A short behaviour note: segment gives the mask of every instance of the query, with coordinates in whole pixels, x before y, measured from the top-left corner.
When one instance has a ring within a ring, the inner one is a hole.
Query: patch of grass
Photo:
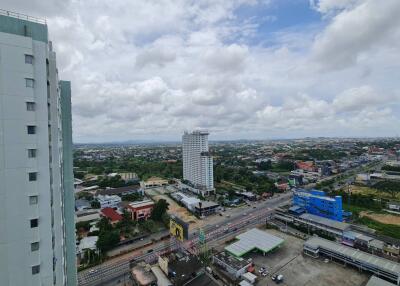
[[[395,238],[400,239],[400,226],[389,224],[384,224],[376,221],[367,217],[357,218],[357,222],[361,224],[365,225],[373,229],[374,229],[380,234],[388,236]]]

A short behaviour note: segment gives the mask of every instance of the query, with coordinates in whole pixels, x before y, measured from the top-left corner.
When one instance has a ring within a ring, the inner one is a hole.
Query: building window
[[[29,203],[30,205],[34,205],[38,204],[38,196],[34,195],[35,196],[29,196]]]
[[[33,56],[31,55],[25,54],[25,63],[28,64],[33,64]]]
[[[30,226],[31,228],[35,228],[38,227],[38,219],[31,219],[30,222]]]
[[[34,265],[36,266],[32,266],[32,275],[34,275],[40,273],[40,265]]]
[[[29,180],[30,181],[36,181],[37,179],[37,172],[30,172],[29,174],[28,172]]]
[[[36,153],[37,150],[35,149],[28,149],[28,158],[35,158],[36,156],[37,151]]]
[[[39,249],[39,242],[34,242],[32,243],[31,244],[31,250],[32,252],[40,250]]]
[[[33,88],[34,88],[34,79],[28,78],[24,79],[26,80],[26,87]]]
[[[36,104],[34,103],[36,102],[26,102],[26,105],[27,111],[35,111]]]
[[[30,134],[36,134],[36,126],[30,125],[31,126],[27,126],[27,133]]]

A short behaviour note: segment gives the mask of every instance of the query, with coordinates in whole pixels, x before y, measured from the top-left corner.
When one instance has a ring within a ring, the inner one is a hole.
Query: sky
[[[50,38],[56,51],[60,78],[72,82],[73,137],[75,142],[110,142],[132,140],[179,140],[184,130],[209,129],[211,139],[265,139],[311,137],[367,137],[400,135],[400,0],[156,0],[2,0],[1,8],[47,19]]]

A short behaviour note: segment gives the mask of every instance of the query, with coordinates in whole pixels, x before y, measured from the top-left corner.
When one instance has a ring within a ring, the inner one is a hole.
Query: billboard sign
[[[185,222],[177,217],[171,217],[170,220],[170,234],[178,239],[178,240],[183,241],[184,239],[188,239],[188,227],[189,227],[188,223]]]

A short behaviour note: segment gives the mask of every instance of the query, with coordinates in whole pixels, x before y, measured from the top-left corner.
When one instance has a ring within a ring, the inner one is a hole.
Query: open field
[[[388,214],[375,213],[367,211],[363,211],[359,213],[360,217],[367,217],[371,219],[379,222],[385,224],[389,224],[396,225],[400,226],[400,215]]]
[[[399,200],[400,202],[400,193],[399,191],[395,197],[392,197],[391,193],[386,192],[377,190],[377,189],[365,186],[352,185],[351,188],[352,195],[353,194],[371,195],[377,198],[392,200]],[[347,191],[347,190],[348,189],[344,190]]]
[[[283,238],[285,241],[281,248],[275,250],[263,257],[260,253],[251,253],[243,257],[247,259],[251,257],[256,266],[258,281],[257,285],[276,285],[271,279],[271,274],[282,274],[285,280],[280,285],[296,286],[300,285],[309,286],[330,286],[334,285],[349,286],[359,286],[364,285],[371,275],[361,272],[354,268],[348,267],[332,262],[326,263],[321,259],[315,259],[302,254],[302,250],[304,241],[299,239],[274,230],[265,230],[271,234]],[[267,268],[269,274],[267,277],[263,277],[258,274],[258,269],[263,266]]]

